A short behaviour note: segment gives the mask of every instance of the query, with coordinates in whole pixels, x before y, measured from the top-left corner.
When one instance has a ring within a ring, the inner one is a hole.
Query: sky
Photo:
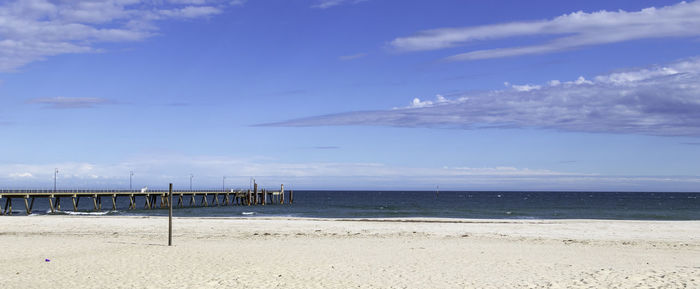
[[[133,188],[189,187],[190,179],[196,188],[247,188],[254,177],[263,187],[274,188],[350,190],[450,190],[700,191],[700,1],[520,1],[264,0],[11,0],[0,3],[0,189],[52,189],[55,175],[58,188],[128,189],[131,170]]]

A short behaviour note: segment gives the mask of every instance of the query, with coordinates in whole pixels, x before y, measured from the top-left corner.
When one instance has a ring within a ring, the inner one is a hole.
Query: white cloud
[[[436,97],[436,102],[439,103],[443,103],[448,102],[448,99],[443,96],[444,95],[437,94]]]
[[[160,10],[159,13],[164,16],[168,17],[177,18],[196,18],[208,16],[218,14],[224,12],[220,8],[208,6],[189,6],[183,8],[167,10]]]
[[[337,6],[344,4],[356,4],[362,2],[369,1],[367,0],[320,0],[318,2],[310,7],[314,8],[325,9]]]
[[[70,108],[92,108],[98,105],[110,104],[114,102],[107,99],[102,98],[88,97],[54,97],[50,98],[40,98],[32,99],[27,102],[46,105],[47,108],[61,109]]]
[[[207,4],[207,0],[168,0],[169,3],[178,4],[183,4],[198,5],[202,5]]]
[[[523,85],[510,85],[514,90],[522,92],[526,92],[528,91],[540,89],[542,87],[539,85],[534,85],[527,84]]]
[[[682,2],[674,5],[658,8],[653,7],[634,12],[620,11],[602,11],[587,13],[581,11],[560,16],[550,20],[530,22],[515,22],[490,25],[455,28],[444,28],[422,31],[412,36],[396,38],[389,44],[400,51],[416,51],[442,49],[461,45],[472,42],[527,36],[553,35],[558,37],[547,43],[537,45],[479,50],[454,55],[446,58],[453,61],[483,59],[554,52],[586,46],[620,42],[640,39],[670,37],[694,37],[700,35],[700,0],[690,3]]]
[[[26,172],[22,173],[10,173],[9,176],[11,178],[29,178],[33,177],[33,174]]]
[[[422,101],[418,98],[414,98],[412,102],[411,103],[410,107],[413,108],[429,107],[433,105],[433,102],[431,101]]]
[[[527,127],[579,132],[594,132],[678,136],[700,136],[700,57],[677,62],[664,66],[631,70],[596,76],[591,81],[583,77],[570,81],[550,81],[550,85],[530,85],[520,86],[512,85],[513,89],[456,95],[452,100],[425,101],[415,98],[409,107],[378,111],[352,112],[303,118],[264,125],[275,126],[321,126],[344,125],[371,125],[405,127],[440,127],[469,129],[499,127]]]
[[[73,53],[90,53],[102,51],[98,46],[100,43],[138,41],[149,37],[157,33],[157,22],[170,19],[191,19],[205,17],[221,13],[226,6],[225,0],[175,0],[161,1],[139,0],[85,0],[63,1],[35,0],[17,0],[0,3],[0,72],[10,72],[36,61],[43,60],[51,56]]]
[[[450,101],[442,95],[438,94],[437,94],[434,101],[426,100],[422,100],[419,98],[414,98],[409,106],[402,108],[417,108],[430,107],[436,104],[441,104],[446,103]],[[402,109],[400,108],[392,108],[395,109]]]

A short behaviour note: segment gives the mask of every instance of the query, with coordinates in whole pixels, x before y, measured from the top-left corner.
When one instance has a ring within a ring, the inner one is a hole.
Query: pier
[[[168,208],[168,196],[169,190],[131,190],[0,190],[0,215],[12,215],[13,201],[18,205],[23,205],[27,215],[31,214],[36,199],[44,198],[48,200],[50,213],[54,213],[62,210],[61,201],[68,200],[68,204],[62,204],[64,208],[77,212],[81,199],[87,199],[91,200],[95,211],[102,211],[103,205],[103,200],[111,200],[111,210],[117,210],[117,198],[129,198],[128,210],[141,208],[148,209]],[[283,184],[278,191],[258,190],[258,185],[254,183],[254,188],[250,190],[232,190],[228,191],[216,190],[173,190],[173,208],[221,206],[245,206],[287,204],[293,204],[293,191],[285,192]],[[109,202],[105,207],[110,206]]]

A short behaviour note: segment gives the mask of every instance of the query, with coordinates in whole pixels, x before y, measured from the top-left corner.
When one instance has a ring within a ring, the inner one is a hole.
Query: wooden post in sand
[[[169,185],[168,201],[169,213],[169,221],[168,240],[168,246],[172,246],[172,215],[173,211],[172,200],[172,188],[173,186],[171,182]]]

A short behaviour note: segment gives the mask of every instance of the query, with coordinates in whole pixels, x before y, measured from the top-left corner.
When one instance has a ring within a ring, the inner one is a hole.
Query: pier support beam
[[[55,213],[54,198],[54,196],[52,195],[48,197],[49,205],[50,205],[50,209],[51,213]]]
[[[75,194],[72,198],[72,202],[74,210],[74,212],[77,212],[78,210],[79,196],[78,198]]]
[[[129,209],[134,209],[136,208],[136,204],[134,195],[132,193],[129,197],[130,204],[129,205]]]
[[[27,215],[30,215],[31,211],[30,206],[29,208],[28,200],[29,196],[28,195],[24,197],[24,200],[26,212]]]
[[[117,198],[116,194],[113,194],[112,197],[112,210],[115,211],[116,211],[116,198]]]
[[[209,201],[207,201],[207,195],[205,192],[203,197],[202,195],[202,203],[205,207],[209,207]]]
[[[196,206],[196,202],[195,195],[196,194],[192,193],[190,201],[190,207]]]
[[[32,210],[35,198],[28,195],[27,194],[24,198],[25,207],[27,215],[30,215]],[[29,200],[31,197],[31,205],[29,201]]]
[[[10,197],[9,196],[6,200],[4,208],[4,214],[7,215],[12,215],[12,198]]]

